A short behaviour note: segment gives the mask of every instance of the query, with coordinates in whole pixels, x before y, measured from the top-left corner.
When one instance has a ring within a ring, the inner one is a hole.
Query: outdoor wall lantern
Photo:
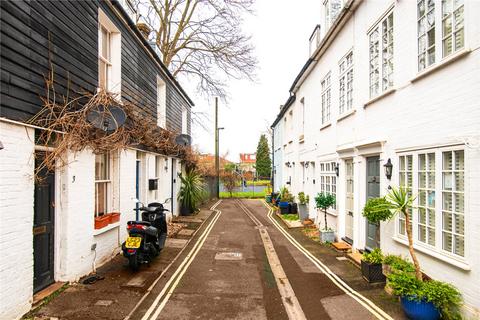
[[[391,159],[389,158],[384,166],[385,170],[385,175],[388,180],[391,180],[393,168],[393,164],[391,163]]]
[[[339,163],[336,163],[335,169],[335,173],[338,178],[339,176]]]
[[[305,161],[304,167],[307,168],[308,168],[309,164],[308,160],[306,163]]]
[[[286,162],[285,165],[290,168],[291,166],[290,162]]]

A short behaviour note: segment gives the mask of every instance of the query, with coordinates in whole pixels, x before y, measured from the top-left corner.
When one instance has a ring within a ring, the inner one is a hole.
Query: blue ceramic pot
[[[285,202],[281,201],[279,203],[279,207],[282,208],[286,208],[284,207],[288,208],[289,206],[289,202]]]
[[[420,301],[421,302],[409,300],[405,297],[401,297],[401,304],[404,311],[408,318],[414,320],[436,320],[440,319],[440,313],[439,311],[432,302]]]

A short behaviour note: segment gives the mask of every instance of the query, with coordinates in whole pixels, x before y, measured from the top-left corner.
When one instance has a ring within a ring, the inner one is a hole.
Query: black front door
[[[40,169],[35,180],[34,201],[34,215],[33,238],[34,260],[34,293],[44,288],[54,282],[54,216],[55,176],[53,172],[49,172],[45,169]],[[45,154],[37,151],[35,164],[37,170]]]
[[[367,200],[371,198],[380,197],[380,160],[378,156],[373,157],[368,157],[366,165],[367,165],[366,175],[367,181],[366,180],[367,188]],[[380,229],[378,223],[372,223],[367,220],[366,235],[366,248],[370,250],[374,248],[380,247]]]

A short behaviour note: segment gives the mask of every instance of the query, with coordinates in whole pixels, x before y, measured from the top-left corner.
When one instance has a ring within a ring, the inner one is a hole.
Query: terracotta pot
[[[109,214],[110,218],[110,219],[109,223],[112,224],[120,221],[120,212],[113,212]]]
[[[100,229],[105,227],[108,226],[108,225],[110,221],[110,215],[102,215],[104,216],[95,217],[94,224],[95,222],[95,229]]]

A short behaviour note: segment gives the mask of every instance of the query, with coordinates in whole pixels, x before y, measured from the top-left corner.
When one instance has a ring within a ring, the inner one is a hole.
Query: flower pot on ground
[[[316,208],[319,209],[323,210],[324,214],[324,224],[323,229],[319,227],[320,231],[320,238],[324,243],[323,239],[332,239],[327,242],[334,242],[335,240],[335,236],[334,232],[330,229],[328,228],[327,219],[327,209],[335,204],[336,200],[334,196],[328,193],[325,193],[321,192],[323,193],[318,193],[316,197],[315,198]],[[322,235],[322,233],[325,233],[325,236]]]
[[[370,283],[381,283],[386,281],[386,278],[382,271],[382,266],[383,256],[380,249],[376,247],[372,252],[364,254],[361,261],[361,267],[362,275],[365,280]]]
[[[192,170],[186,172],[185,176],[180,175],[181,185],[180,190],[178,195],[178,199],[181,205],[181,215],[187,215],[192,214],[196,211],[198,206],[201,202],[204,196],[205,192],[205,185],[203,179],[198,172]]]
[[[411,300],[406,297],[401,297],[401,302],[402,308],[409,319],[417,320],[435,320],[440,319],[440,313],[439,311],[432,302],[427,302],[424,300],[419,301]]]
[[[309,217],[308,207],[309,201],[309,197],[307,194],[306,197],[304,192],[299,192],[298,197],[299,200],[298,205],[298,209],[300,220],[301,221],[303,221]]]
[[[120,217],[121,213],[119,212],[113,212],[109,214],[110,218],[110,219],[109,223],[111,224],[116,223],[120,221]]]
[[[280,201],[279,203],[280,213],[283,214],[288,214],[289,212],[289,204],[288,202],[284,202]]]
[[[319,230],[319,237],[321,242],[324,243],[331,243],[335,242],[336,239],[334,230],[328,229],[326,230]]]
[[[298,212],[298,208],[297,203],[293,202],[290,202],[289,205],[289,213],[292,214],[297,214]]]
[[[94,225],[95,229],[101,229],[107,226],[109,226],[108,225],[110,221],[110,216],[108,215],[105,215],[101,216],[95,217],[94,221]]]

